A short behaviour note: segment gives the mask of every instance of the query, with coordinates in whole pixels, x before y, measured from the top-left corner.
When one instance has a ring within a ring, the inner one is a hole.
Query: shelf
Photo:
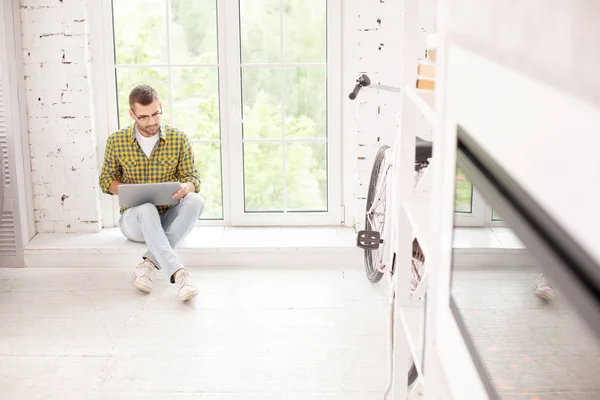
[[[423,351],[423,342],[419,333],[422,322],[422,315],[425,309],[422,307],[404,307],[400,308],[400,315],[405,332],[407,337],[411,355],[415,364],[420,377],[423,377],[422,371]]]
[[[403,207],[412,226],[413,232],[417,239],[425,256],[431,254],[430,247],[432,234],[431,233],[431,214],[432,210],[431,205],[431,192],[424,192],[411,197],[410,199],[404,201]]]
[[[429,121],[433,123],[435,120],[435,91],[417,89],[407,86],[404,92],[409,99],[410,99]]]

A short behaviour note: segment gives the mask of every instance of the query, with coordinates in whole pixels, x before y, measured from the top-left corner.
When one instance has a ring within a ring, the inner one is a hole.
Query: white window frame
[[[223,200],[223,220],[199,220],[196,225],[320,225],[341,226],[344,218],[342,203],[342,142],[341,138],[342,116],[341,48],[342,44],[341,0],[327,0],[327,116],[328,212],[298,212],[246,213],[244,209],[242,122],[239,109],[241,102],[241,80],[239,30],[239,0],[216,0],[217,4],[218,24],[219,81]],[[99,90],[95,91],[99,167],[101,169],[106,141],[110,134],[118,129],[117,100],[114,59],[113,22],[111,0],[101,0],[89,4],[92,30],[92,53],[99,62],[93,66],[94,83]],[[104,227],[118,226],[119,215],[117,198],[103,195],[101,203]],[[167,17],[167,31],[171,21]]]
[[[504,221],[503,220],[499,220],[495,221],[492,219],[493,215],[493,209],[492,205],[486,204],[485,215],[485,226],[490,227],[505,227],[506,225]]]
[[[486,205],[483,198],[480,193],[473,189],[472,201],[471,206],[472,208],[470,213],[466,213],[456,212],[454,214],[455,224],[458,226],[470,226],[468,227],[484,226],[485,218]]]
[[[456,226],[471,227],[502,227],[506,226],[504,221],[496,221],[492,220],[492,214],[493,210],[492,206],[488,204],[477,190],[473,190],[472,207],[471,213],[466,213],[454,212],[454,221]]]

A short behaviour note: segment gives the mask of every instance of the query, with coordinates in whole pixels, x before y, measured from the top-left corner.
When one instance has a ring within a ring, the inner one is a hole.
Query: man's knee
[[[202,197],[198,194],[196,193],[188,193],[183,199],[183,200],[187,206],[188,205],[194,208],[198,213],[200,215],[202,214],[204,206],[204,201]]]
[[[124,235],[130,240],[137,242],[145,242],[144,231],[144,226],[153,228],[157,223],[160,224],[160,217],[158,211],[155,206],[149,203],[146,203],[141,205],[129,208],[125,210],[120,220],[120,228]]]
[[[138,206],[134,207],[135,211],[137,212],[139,217],[145,218],[159,216],[157,208],[153,204],[149,203],[145,203]]]

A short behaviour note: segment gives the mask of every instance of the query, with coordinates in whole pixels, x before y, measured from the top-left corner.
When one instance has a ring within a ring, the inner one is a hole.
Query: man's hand
[[[195,187],[193,183],[189,182],[185,182],[187,183],[181,183],[180,185],[180,189],[173,195],[173,199],[177,199],[175,200],[181,199],[187,195],[188,193],[193,192],[195,191]]]
[[[118,195],[118,186],[122,184],[122,182],[117,181],[113,181],[109,187],[109,192],[114,195]]]

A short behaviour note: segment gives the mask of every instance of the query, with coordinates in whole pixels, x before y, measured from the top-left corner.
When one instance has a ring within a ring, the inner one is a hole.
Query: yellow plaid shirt
[[[100,177],[100,186],[102,191],[107,194],[111,194],[108,189],[112,182],[117,181],[127,184],[135,184],[169,182],[190,182],[194,183],[196,194],[200,189],[200,178],[196,167],[191,144],[187,136],[183,131],[167,125],[162,125],[159,133],[160,137],[150,159],[146,156],[137,142],[135,131],[135,124],[114,133],[108,138],[102,170]],[[158,206],[157,208],[160,214],[164,214],[170,206]],[[122,207],[120,211],[122,213],[126,208]]]

